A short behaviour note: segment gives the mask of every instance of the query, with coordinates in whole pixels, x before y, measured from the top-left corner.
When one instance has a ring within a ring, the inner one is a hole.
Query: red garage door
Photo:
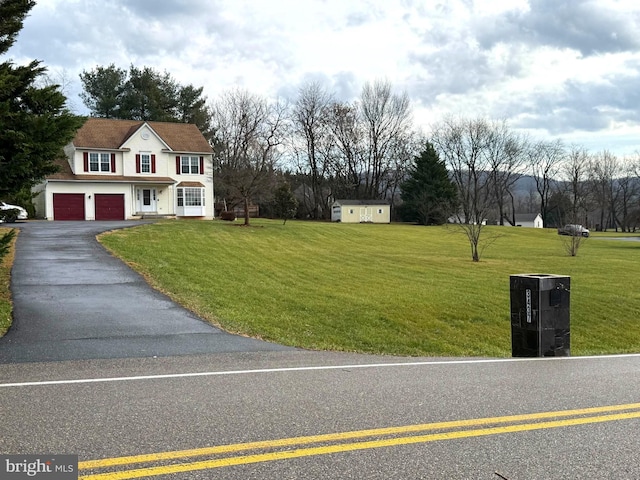
[[[125,220],[124,198],[124,194],[95,194],[95,220]]]
[[[53,193],[53,202],[54,220],[85,220],[85,194],[69,194]]]

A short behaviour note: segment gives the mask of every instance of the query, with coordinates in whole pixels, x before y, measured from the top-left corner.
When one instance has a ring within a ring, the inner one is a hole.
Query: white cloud
[[[406,90],[414,103],[414,118],[424,126],[448,113],[505,118],[514,126],[544,136],[587,140],[590,148],[630,153],[637,149],[632,136],[640,133],[640,96],[636,93],[640,68],[640,6],[633,0],[350,0],[275,0],[268,2],[244,0],[176,0],[161,2],[154,0],[39,0],[9,56],[19,64],[38,58],[54,72],[62,72],[74,81],[70,88],[72,102],[79,106],[80,72],[99,65],[146,66],[170,73],[177,81],[203,87],[210,98],[235,85],[265,96],[293,96],[304,80],[320,80],[341,100],[354,100],[365,81],[388,78],[398,90]]]

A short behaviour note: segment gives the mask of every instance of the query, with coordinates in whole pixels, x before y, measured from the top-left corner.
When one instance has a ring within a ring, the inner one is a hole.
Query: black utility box
[[[511,320],[512,342],[512,357],[570,356],[570,277],[550,274],[522,274],[510,276]]]

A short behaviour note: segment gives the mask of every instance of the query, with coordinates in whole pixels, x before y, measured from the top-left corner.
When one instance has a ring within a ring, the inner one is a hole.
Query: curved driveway
[[[150,287],[142,277],[109,253],[96,241],[95,236],[105,231],[139,225],[143,222],[55,222],[39,221],[15,224],[20,230],[12,272],[11,287],[14,305],[14,320],[11,329],[0,341],[0,363],[82,359],[182,355],[204,353],[282,350],[286,347],[226,333],[210,325]]]

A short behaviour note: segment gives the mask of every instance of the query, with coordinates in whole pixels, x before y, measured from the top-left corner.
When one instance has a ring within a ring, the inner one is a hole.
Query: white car
[[[14,219],[14,217],[0,218],[0,223],[3,223],[5,220],[7,223],[11,223],[17,220],[24,220],[28,219],[28,215],[26,210],[22,207],[14,205],[3,203],[5,202],[0,201],[0,210],[17,210],[17,214]]]
[[[558,229],[558,234],[561,235],[578,236],[587,237],[591,236],[589,230],[585,228],[581,225],[575,224],[569,224],[562,227]]]

